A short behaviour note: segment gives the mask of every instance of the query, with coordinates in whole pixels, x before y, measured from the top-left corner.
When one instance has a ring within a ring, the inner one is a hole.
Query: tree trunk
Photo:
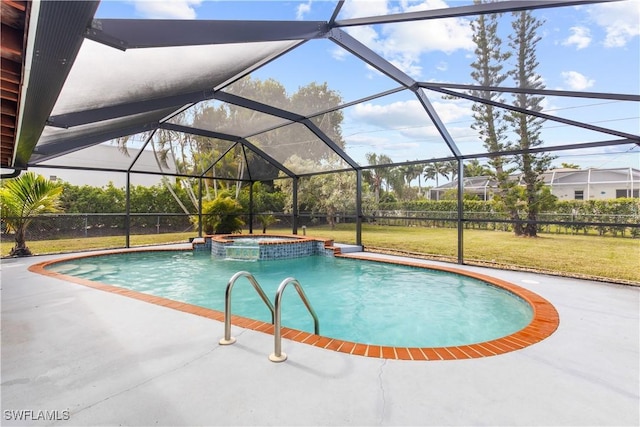
[[[334,230],[335,228],[335,221],[336,209],[328,208],[327,211],[327,221],[331,228],[331,230]]]
[[[514,222],[513,221],[513,226],[514,234],[517,236],[521,236],[525,235],[525,228],[524,228],[522,223],[519,222],[520,219],[517,210],[510,210],[510,214],[511,218]]]
[[[25,232],[26,230],[23,228],[17,228],[15,235],[15,245],[10,252],[10,256],[24,257],[25,256],[31,256],[32,254],[30,250],[26,245]]]

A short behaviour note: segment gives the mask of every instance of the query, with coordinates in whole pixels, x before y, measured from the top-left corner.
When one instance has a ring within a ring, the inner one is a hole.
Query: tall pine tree
[[[473,40],[476,45],[475,53],[476,59],[471,65],[472,69],[471,76],[479,86],[498,86],[508,77],[508,73],[503,72],[503,65],[512,54],[508,52],[502,52],[502,42],[497,33],[499,15],[495,14],[479,15],[477,19],[471,22],[473,34]],[[504,119],[504,110],[485,103],[477,102],[472,107],[474,122],[471,127],[478,132],[487,151],[495,153],[504,151],[510,148],[511,143],[507,139],[508,127]],[[518,210],[515,202],[517,199],[512,196],[516,183],[509,177],[515,170],[509,167],[509,160],[504,156],[494,156],[487,162],[491,168],[490,175],[496,180],[497,184],[494,197],[504,204],[513,222],[514,232],[519,235],[524,232],[519,222]],[[492,92],[488,90],[472,91],[472,95],[496,102],[505,103],[500,92]],[[476,5],[484,2],[481,0],[475,0]]]
[[[537,33],[543,22],[532,15],[530,11],[514,12],[513,31],[509,37],[509,44],[515,55],[515,64],[513,69],[509,71],[509,75],[513,78],[518,88],[535,89],[543,89],[544,85],[540,76],[537,72],[538,62],[536,58],[536,47],[541,38]],[[544,185],[541,176],[549,167],[554,157],[545,153],[531,153],[526,151],[514,157],[515,161],[522,174],[522,182],[524,186],[524,193],[521,205],[526,214],[526,218],[529,222],[525,224],[522,231],[525,236],[536,237],[537,233],[537,220],[542,204],[542,189]],[[513,144],[513,149],[528,150],[542,145],[540,131],[544,120],[531,115],[513,111],[504,117],[516,135],[516,140]],[[542,102],[545,97],[528,93],[517,93],[513,104],[519,108],[537,112],[542,110]]]

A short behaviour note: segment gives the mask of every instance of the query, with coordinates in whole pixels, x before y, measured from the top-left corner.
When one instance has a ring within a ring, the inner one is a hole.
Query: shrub
[[[203,203],[203,226],[205,234],[223,234],[240,233],[244,224],[241,216],[243,209],[241,205],[235,200],[229,196],[221,195],[215,199]]]

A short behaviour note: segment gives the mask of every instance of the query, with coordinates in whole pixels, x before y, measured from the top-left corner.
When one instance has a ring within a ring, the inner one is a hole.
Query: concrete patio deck
[[[281,345],[290,358],[280,364],[267,360],[273,349],[273,335],[233,327],[236,344],[222,347],[217,342],[223,334],[223,323],[27,271],[28,266],[57,256],[2,260],[2,348],[1,389],[2,425],[465,425],[640,425],[640,288],[534,274],[461,266],[455,267],[487,274],[527,288],[552,302],[560,314],[560,328],[547,339],[524,349],[487,358],[445,361],[411,361],[378,359],[343,354],[284,339]]]

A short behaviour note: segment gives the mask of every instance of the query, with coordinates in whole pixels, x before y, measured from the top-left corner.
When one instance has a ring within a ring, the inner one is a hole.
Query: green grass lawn
[[[551,273],[600,278],[618,282],[640,284],[640,239],[577,235],[551,234],[542,234],[537,238],[521,238],[507,232],[476,230],[464,230],[464,260],[469,263],[488,263],[500,266],[513,266],[538,270]],[[385,226],[364,224],[362,235],[362,242],[367,250],[384,250],[401,251],[420,256],[446,257],[453,261],[457,261],[457,240],[456,229]],[[119,248],[125,245],[125,236],[67,239],[26,242],[34,254],[73,252],[94,249]],[[334,229],[322,226],[314,226],[306,228],[306,234],[310,236],[329,238],[342,243],[355,243],[355,226],[351,224],[340,224]],[[131,246],[138,246],[174,242],[187,242],[189,237],[194,237],[196,233],[173,233],[171,234],[131,235]],[[14,242],[5,240],[0,243],[1,256],[8,256]],[[269,228],[268,233],[290,234],[291,230],[282,228]]]
[[[534,269],[556,274],[566,273],[571,275],[610,279],[615,281],[640,283],[640,239],[577,235],[553,234],[542,234],[536,238],[517,237],[508,232],[467,229],[463,231],[464,241],[464,262],[493,263]],[[376,248],[403,251],[419,254],[450,257],[452,261],[457,261],[457,234],[454,228],[431,228],[388,226],[379,226],[364,224],[362,234],[362,242],[365,248],[372,250]],[[307,227],[307,234],[315,236],[334,239],[336,242],[355,243],[355,227],[351,225],[340,225],[334,230],[324,227]],[[281,230],[269,230],[275,232]]]
[[[121,248],[125,246],[126,242],[125,236],[110,236],[106,237],[95,237],[63,239],[36,241],[27,241],[27,245],[35,255],[59,253],[73,252],[97,249],[102,249]],[[187,242],[189,237],[195,237],[197,233],[190,232],[186,233],[172,233],[162,234],[134,235],[130,236],[130,242],[131,246],[139,246],[168,243],[183,242]],[[8,256],[14,244],[13,240],[3,240],[0,243],[0,252],[2,256]]]

